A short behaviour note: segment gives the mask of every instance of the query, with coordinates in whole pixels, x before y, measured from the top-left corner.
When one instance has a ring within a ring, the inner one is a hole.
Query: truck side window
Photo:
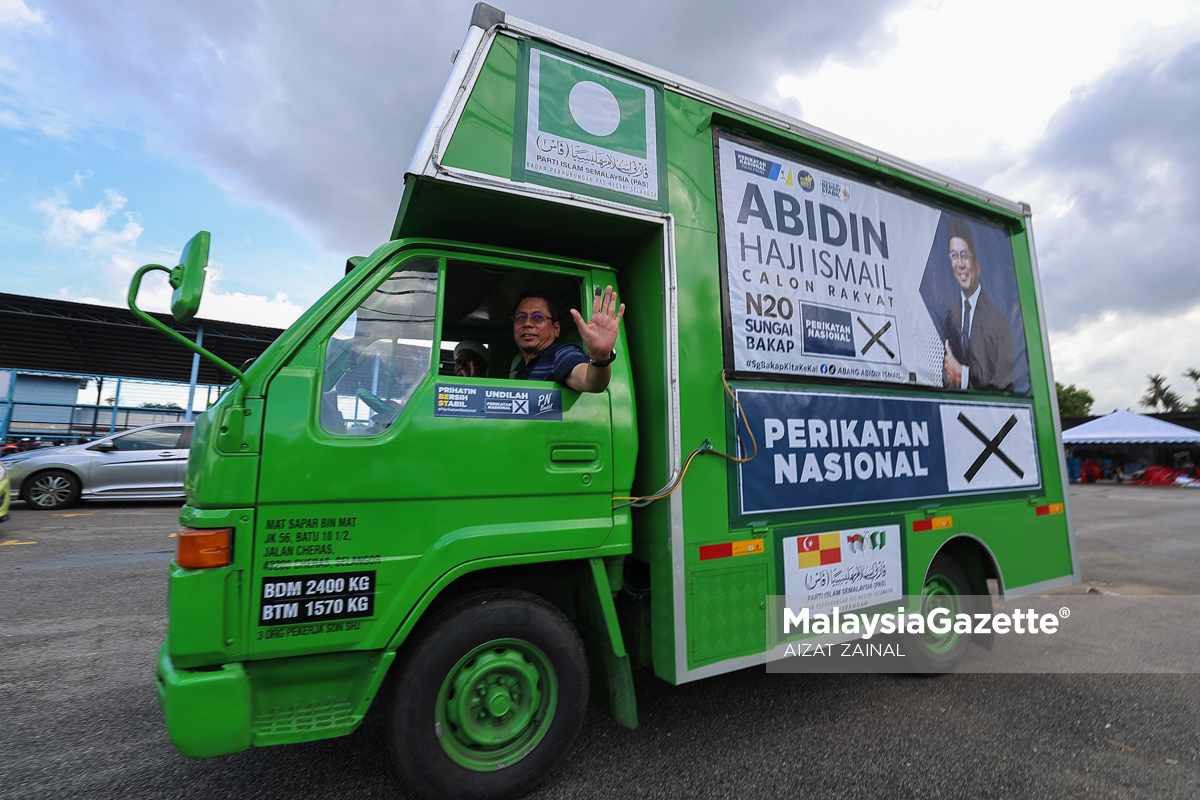
[[[440,350],[440,374],[448,376],[454,375],[454,347],[461,341],[471,341],[484,347],[487,364],[486,377],[509,379],[521,356],[514,340],[512,316],[515,305],[522,292],[533,288],[551,295],[559,311],[561,323],[561,341],[579,343],[578,331],[569,314],[569,308],[581,308],[582,280],[580,275],[469,261],[449,260],[446,269],[445,295],[442,299],[442,340]]]
[[[345,323],[332,335],[327,344],[322,390],[321,425],[328,432],[341,435],[366,436],[382,432],[395,421],[420,382],[430,372],[437,300],[437,261],[432,259],[420,259],[405,263],[377,288]]]

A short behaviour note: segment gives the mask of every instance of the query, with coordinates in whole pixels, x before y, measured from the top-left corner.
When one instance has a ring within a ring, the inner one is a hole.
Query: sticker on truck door
[[[528,389],[450,384],[440,384],[436,386],[435,416],[490,419],[533,420],[562,420],[562,406],[561,389]]]
[[[259,626],[269,626],[368,617],[373,615],[376,571],[359,572],[325,573],[297,576],[264,578],[262,585]]]

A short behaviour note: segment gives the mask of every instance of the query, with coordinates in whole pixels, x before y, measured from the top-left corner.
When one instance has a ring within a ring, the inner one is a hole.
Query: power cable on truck
[[[725,370],[721,370],[721,378],[724,389],[730,401],[730,405],[734,410],[735,435],[739,452],[745,452],[739,424],[739,416],[745,423],[745,428],[753,447],[753,453],[747,458],[741,458],[716,450],[709,439],[705,439],[703,443],[688,455],[679,474],[653,495],[638,497],[614,497],[612,501],[630,501],[614,507],[614,510],[628,507],[643,508],[655,501],[667,497],[679,488],[693,459],[699,454],[710,453],[739,464],[751,461],[757,456],[757,444],[744,410],[726,381]]]

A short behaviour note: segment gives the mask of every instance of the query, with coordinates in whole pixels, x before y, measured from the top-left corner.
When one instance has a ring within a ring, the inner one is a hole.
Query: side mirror
[[[181,263],[170,271],[169,281],[174,290],[171,305],[172,314],[175,320],[182,323],[190,321],[197,312],[203,293],[210,243],[210,232],[200,231],[185,245],[181,257]]]
[[[117,449],[116,445],[111,442],[101,442],[89,448],[94,451],[105,452],[115,451]]]
[[[171,305],[173,317],[177,322],[184,323],[193,319],[198,309],[202,294],[209,251],[210,233],[202,230],[188,242],[183,251],[180,265],[170,269],[162,265],[148,264],[141,267],[132,278],[127,300],[129,308],[138,319],[192,351],[206,358],[239,380],[244,379],[244,373],[227,362],[168,327],[163,323],[137,307],[137,297],[142,279],[148,272],[159,271],[169,273],[169,281],[174,290]]]

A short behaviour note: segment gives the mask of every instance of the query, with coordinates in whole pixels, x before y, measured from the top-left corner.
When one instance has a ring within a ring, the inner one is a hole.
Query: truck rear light
[[[198,529],[184,528],[178,532],[176,561],[181,568],[198,569],[228,566],[232,560],[232,536],[233,532],[232,528],[212,529]]]

